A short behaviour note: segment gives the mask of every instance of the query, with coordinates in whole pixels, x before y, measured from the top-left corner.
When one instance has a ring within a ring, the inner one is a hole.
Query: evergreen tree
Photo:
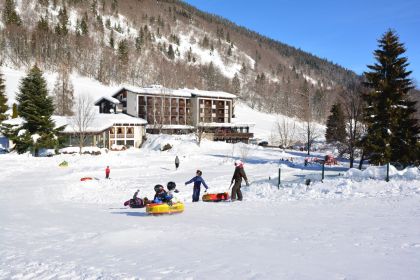
[[[173,60],[175,57],[174,51],[171,43],[168,48],[167,54],[169,59]]]
[[[230,33],[228,32],[227,31],[226,37],[226,41],[230,43],[231,41],[230,37]]]
[[[21,19],[17,13],[16,10],[16,6],[14,0],[6,0],[4,5],[3,12],[3,22],[7,25],[13,24],[20,25],[21,23]]]
[[[213,63],[214,62],[210,62],[207,67],[204,68],[205,71],[204,76],[205,74],[206,88],[208,90],[217,90],[218,88],[218,68],[217,70]]]
[[[111,30],[109,42],[110,48],[114,49],[115,44],[113,34],[113,30]]]
[[[83,17],[80,23],[80,28],[82,35],[86,36],[87,34],[88,36],[88,30],[87,19],[84,17]]]
[[[56,26],[55,29],[56,34],[60,36],[66,36],[68,33],[68,26],[67,28],[68,22],[68,17],[66,7],[63,8],[59,10],[58,19],[59,21]]]
[[[37,30],[43,32],[48,32],[49,30],[48,20],[45,16],[45,19],[42,15],[40,19],[37,23]]]
[[[241,84],[237,73],[236,72],[232,80],[232,93],[236,95],[236,96],[240,96],[241,86]]]
[[[16,143],[16,149],[19,153],[23,153],[29,150],[33,151],[36,157],[37,156],[40,148],[52,148],[57,145],[55,125],[51,118],[54,108],[52,98],[48,96],[47,85],[45,80],[42,75],[42,71],[36,65],[28,72],[27,76],[22,79],[16,99],[18,102],[18,110],[20,115],[25,121],[21,128],[12,140]]]
[[[363,96],[366,103],[365,114],[365,121],[367,128],[366,136],[362,140],[364,151],[369,158],[371,163],[376,164],[384,164],[390,162],[398,162],[404,165],[411,164],[419,160],[420,156],[419,147],[417,143],[417,136],[420,132],[419,124],[414,115],[416,111],[415,106],[416,102],[410,100],[408,94],[413,87],[413,82],[409,77],[411,72],[406,69],[409,65],[407,58],[402,56],[406,50],[403,44],[399,42],[399,38],[394,31],[388,30],[379,41],[379,49],[375,50],[374,55],[377,62],[373,65],[368,65],[370,72],[363,73],[366,79],[365,85],[371,90]]]
[[[227,55],[230,56],[232,55],[232,49],[230,45],[227,51]]]
[[[128,44],[127,40],[124,39],[120,41],[118,45],[118,58],[120,62],[126,65],[127,63],[128,65],[128,55],[129,53]]]
[[[8,110],[7,102],[7,98],[5,90],[5,86],[3,76],[1,72],[0,73],[0,122],[1,122],[7,119],[6,111]]]
[[[73,111],[72,111],[74,103],[73,96],[74,91],[73,89],[73,85],[70,79],[70,72],[66,67],[61,67],[56,81],[54,87],[54,100],[55,114],[62,116],[69,116],[73,114]]]
[[[333,105],[331,109],[331,113],[327,120],[327,124],[326,135],[325,135],[327,144],[328,143],[332,143],[337,142],[344,143],[346,139],[346,130],[345,119],[343,111],[340,104],[338,103]]]
[[[206,34],[203,39],[201,44],[203,48],[208,48],[210,44],[209,38],[208,38]]]
[[[135,40],[135,47],[138,52],[140,52],[142,48],[142,46],[144,42],[144,34],[142,29],[140,29],[139,33]]]

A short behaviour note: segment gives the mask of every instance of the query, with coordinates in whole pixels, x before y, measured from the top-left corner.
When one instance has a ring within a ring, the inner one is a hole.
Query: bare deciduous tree
[[[194,133],[197,144],[199,147],[201,144],[201,142],[203,138],[204,134],[204,127],[197,125],[194,130]]]
[[[347,134],[346,149],[349,153],[350,167],[351,169],[354,165],[355,151],[357,147],[357,144],[360,139],[362,133],[363,127],[362,123],[363,113],[363,102],[361,93],[359,89],[349,91],[342,95],[342,100],[346,119],[347,127]]]
[[[276,124],[277,132],[279,137],[280,145],[285,148],[290,146],[293,142],[295,140],[296,128],[296,122],[292,120],[289,120],[285,118],[281,119],[283,120],[277,120]]]
[[[72,118],[72,123],[73,129],[77,135],[79,139],[79,153],[82,154],[82,149],[86,140],[89,130],[89,129],[93,122],[95,117],[95,109],[92,105],[92,99],[87,95],[80,95],[77,100],[75,107],[74,114]]]
[[[62,116],[69,116],[73,114],[72,110],[74,105],[73,94],[74,92],[72,83],[70,79],[70,71],[66,66],[61,66],[54,86],[54,98],[55,114]]]
[[[316,127],[316,123],[311,121],[305,121],[302,125],[301,129],[303,133],[303,137],[302,138],[303,142],[306,142],[307,146],[307,154],[310,155],[310,150],[313,144],[320,136],[319,132],[318,132]]]
[[[240,156],[243,161],[246,161],[250,155],[251,150],[249,145],[244,143],[240,143],[239,146],[239,152]]]

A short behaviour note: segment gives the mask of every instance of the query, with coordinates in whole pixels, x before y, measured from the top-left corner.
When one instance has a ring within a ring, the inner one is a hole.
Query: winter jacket
[[[106,168],[105,172],[106,174],[110,174],[110,168]]]
[[[248,184],[248,180],[244,170],[243,167],[238,166],[237,168],[236,166],[231,182],[232,184],[235,180],[235,183],[239,183],[239,185],[242,181],[242,178],[244,178],[246,183]]]
[[[208,188],[208,187],[204,180],[201,176],[196,176],[194,177],[190,180],[185,183],[186,185],[191,183],[194,182],[194,188],[200,188],[200,187],[202,183],[207,190]]]
[[[175,164],[179,164],[180,162],[179,158],[178,157],[177,155],[175,159]]]
[[[164,190],[160,192],[155,194],[154,198],[154,202],[156,203],[165,202],[169,202],[172,198],[172,196],[168,195],[168,193]]]

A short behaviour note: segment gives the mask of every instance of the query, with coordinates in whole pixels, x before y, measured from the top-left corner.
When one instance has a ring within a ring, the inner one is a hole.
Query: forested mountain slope
[[[205,13],[181,1],[173,0],[158,1],[152,0],[5,0],[2,4],[2,17],[0,37],[1,62],[9,67],[24,68],[36,63],[45,71],[76,71],[81,75],[96,79],[102,83],[114,85],[124,83],[142,86],[150,84],[162,84],[168,87],[180,88],[185,87],[227,91],[238,95],[253,107],[263,111],[281,113],[285,115],[302,117],[310,115],[313,119],[324,120],[332,103],[336,101],[338,95],[357,84],[359,78],[354,73],[328,61],[258,34],[220,17]]]

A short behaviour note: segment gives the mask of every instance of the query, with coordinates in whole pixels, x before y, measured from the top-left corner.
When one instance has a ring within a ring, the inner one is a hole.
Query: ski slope
[[[161,136],[149,136],[142,149],[103,153],[99,156],[81,155],[61,155],[48,158],[35,158],[28,155],[5,154],[0,157],[0,279],[418,279],[420,275],[418,263],[420,256],[420,175],[418,168],[398,171],[391,168],[391,182],[384,182],[384,169],[371,167],[364,171],[347,170],[345,161],[334,167],[327,167],[324,183],[320,182],[320,166],[303,166],[304,154],[294,151],[281,152],[277,149],[264,149],[260,147],[204,141],[200,148],[195,144],[192,136]],[[183,184],[194,175],[196,169],[201,169],[211,192],[227,191],[233,171],[233,160],[246,154],[245,169],[251,183],[250,187],[243,187],[244,201],[231,203],[191,203],[192,186]],[[164,184],[171,180],[175,181],[180,191],[178,199],[185,202],[185,213],[168,216],[146,216],[144,209],[127,209],[122,204],[139,188],[141,197],[153,195],[153,185]],[[276,187],[278,167],[282,168],[283,188]],[[111,169],[111,180],[104,180],[104,169],[108,164]],[[174,146],[171,151],[160,152],[160,148],[168,142]],[[180,159],[180,168],[175,171],[174,160],[176,154]],[[301,183],[309,177],[315,182],[308,187]],[[65,159],[70,166],[64,169],[57,166]],[[79,180],[87,176],[99,179],[85,182]],[[292,158],[294,162],[278,160],[282,158]]]

